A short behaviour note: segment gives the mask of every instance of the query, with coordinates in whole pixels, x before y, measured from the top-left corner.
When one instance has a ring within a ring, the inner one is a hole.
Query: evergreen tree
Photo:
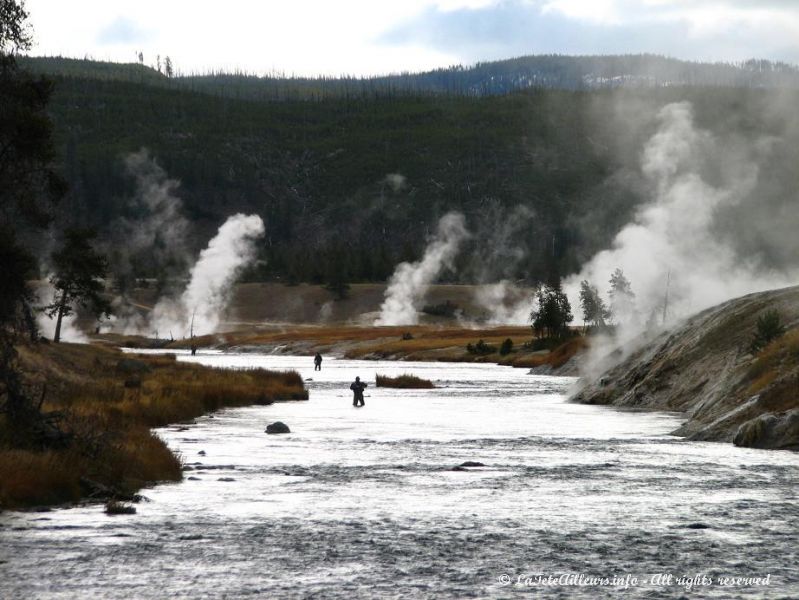
[[[593,286],[586,280],[581,281],[580,296],[581,309],[583,313],[584,329],[586,329],[589,323],[595,328],[604,328],[608,319],[610,318],[610,311],[607,307],[604,301],[600,296],[596,287]]]
[[[106,276],[107,260],[93,249],[90,242],[96,237],[92,230],[70,229],[65,234],[65,241],[62,249],[54,253],[52,257],[55,268],[55,273],[50,280],[56,291],[53,303],[46,307],[47,315],[51,318],[56,317],[56,325],[54,342],[59,342],[63,317],[73,314],[75,303],[88,309],[97,317],[104,315],[109,316],[111,309],[110,304],[102,295],[104,288],[101,278]]]
[[[750,345],[750,352],[755,353],[760,351],[772,341],[780,337],[785,333],[786,329],[782,322],[781,317],[778,311],[774,309],[770,309],[758,318],[756,324],[756,331]]]
[[[616,268],[609,281],[611,287],[609,291],[610,301],[610,316],[618,323],[635,321],[637,318],[637,314],[635,304],[635,295],[632,290],[631,283],[624,274],[622,268]]]
[[[54,156],[50,122],[45,111],[51,90],[51,84],[43,79],[36,79],[18,68],[15,54],[30,48],[31,38],[25,22],[28,16],[22,3],[15,0],[0,0],[0,278],[0,410],[13,425],[12,434],[21,441],[27,426],[39,418],[39,413],[23,386],[17,363],[16,345],[23,330],[34,338],[36,329],[30,306],[32,295],[26,283],[35,272],[36,258],[21,238],[30,238],[50,224],[50,206],[64,194],[64,184],[51,167]]]
[[[537,294],[538,305],[531,313],[530,318],[533,329],[537,337],[559,338],[568,336],[568,325],[573,319],[571,308],[568,298],[558,283],[545,285],[540,288]]]

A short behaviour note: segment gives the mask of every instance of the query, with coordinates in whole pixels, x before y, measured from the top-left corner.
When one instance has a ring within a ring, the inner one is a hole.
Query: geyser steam
[[[129,200],[129,211],[132,216],[120,218],[111,227],[111,238],[116,242],[108,249],[116,278],[133,279],[133,262],[144,264],[154,272],[158,272],[170,277],[182,275],[190,262],[186,241],[191,225],[184,215],[182,202],[177,194],[180,182],[170,178],[145,148],[130,154],[124,160],[127,174],[135,179],[136,193]]]
[[[796,274],[770,272],[759,266],[753,258],[742,259],[735,250],[733,235],[717,225],[720,211],[757,201],[752,192],[757,182],[758,160],[764,160],[767,144],[741,145],[722,144],[709,132],[695,128],[691,103],[681,102],[667,105],[658,114],[660,128],[646,145],[642,158],[642,172],[652,190],[652,200],[641,207],[633,220],[615,238],[611,248],[596,255],[585,265],[580,273],[567,279],[563,284],[576,310],[580,281],[587,280],[603,294],[608,290],[610,276],[618,266],[632,283],[640,319],[628,319],[620,323],[617,341],[627,341],[639,335],[648,316],[657,315],[659,320],[674,320],[731,298],[758,291],[789,285],[797,281]],[[668,296],[668,311],[664,305]]]
[[[161,334],[171,334],[177,337],[187,337],[192,331],[196,334],[213,333],[219,325],[220,319],[228,303],[233,285],[243,269],[252,262],[255,256],[255,241],[265,233],[264,224],[259,216],[238,214],[228,218],[208,245],[200,254],[198,260],[190,272],[190,281],[179,299],[161,299],[153,310],[150,327]]]
[[[413,263],[402,263],[397,266],[390,280],[380,312],[379,318],[375,321],[375,325],[412,325],[418,323],[418,310],[426,292],[444,268],[453,268],[453,263],[461,244],[469,235],[465,225],[465,219],[462,214],[453,212],[445,215],[439,221],[436,234],[428,244],[422,259]]]
[[[532,303],[527,290],[521,289],[511,282],[503,280],[497,283],[481,285],[476,288],[474,295],[475,302],[486,314],[485,324],[493,326],[498,325],[529,325],[529,316],[532,309]]]

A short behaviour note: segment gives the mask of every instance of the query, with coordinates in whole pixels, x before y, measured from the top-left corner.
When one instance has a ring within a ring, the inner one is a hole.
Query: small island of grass
[[[397,377],[390,377],[378,374],[376,377],[376,387],[382,387],[412,389],[434,389],[435,385],[431,381],[417,377],[411,374],[403,374]]]

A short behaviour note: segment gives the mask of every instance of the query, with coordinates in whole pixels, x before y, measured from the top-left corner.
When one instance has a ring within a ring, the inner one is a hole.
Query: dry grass
[[[179,362],[171,355],[124,355],[116,350],[86,345],[50,344],[20,348],[21,362],[28,382],[47,382],[45,410],[63,413],[61,429],[72,436],[72,442],[66,450],[41,452],[34,447],[22,450],[3,447],[5,423],[0,420],[0,506],[7,508],[75,501],[81,494],[81,479],[86,478],[128,493],[157,481],[181,480],[181,462],[149,428],[189,420],[220,408],[269,403],[279,400],[308,399],[300,375],[294,372],[276,372],[258,369],[238,371],[215,369]]]
[[[759,352],[755,360],[749,368],[747,375],[748,380],[752,381],[756,381],[762,378],[770,372],[778,370],[783,363],[793,364],[799,361],[799,329],[795,329],[788,332],[784,335],[774,340]]]
[[[350,359],[389,359],[454,362],[483,362],[525,368],[547,365],[557,368],[588,347],[588,340],[583,337],[574,337],[552,352],[527,350],[523,345],[531,339],[530,327],[515,326],[475,329],[429,325],[394,327],[328,326],[309,326],[305,325],[255,333],[251,331],[233,332],[195,340],[197,344],[227,348],[234,346],[262,346],[269,348],[286,345],[295,353],[337,352]],[[504,340],[509,338],[513,341],[513,351],[503,356],[497,352],[484,355],[470,354],[466,348],[468,343],[474,344],[481,338],[486,344],[499,348]],[[174,346],[185,346],[187,341],[175,342]]]
[[[778,376],[778,372],[775,370],[768,370],[759,375],[750,385],[747,392],[750,395],[756,394],[760,392],[774,381]]]
[[[556,369],[561,367],[567,363],[571,358],[584,351],[589,347],[589,339],[583,336],[577,336],[568,340],[550,352],[538,352],[523,354],[516,356],[511,355],[504,361],[500,361],[500,364],[505,364],[518,367],[525,367],[532,368],[547,365]]]
[[[80,471],[84,461],[78,454],[62,452],[36,452],[25,450],[0,450],[0,506],[7,508],[54,504],[61,502],[79,500],[81,493],[79,478],[74,475],[77,464]]]
[[[376,374],[376,387],[382,387],[408,389],[435,389],[434,384],[430,381],[411,374],[403,374],[397,377],[392,377]]]
[[[794,329],[767,345],[757,356],[747,373],[748,386],[746,390],[747,395],[761,394],[761,403],[771,411],[776,412],[790,409],[799,406],[799,368],[799,329]]]

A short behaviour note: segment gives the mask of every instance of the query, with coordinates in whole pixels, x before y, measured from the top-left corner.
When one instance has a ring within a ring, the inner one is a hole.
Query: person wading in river
[[[320,353],[316,353],[316,354],[314,358],[315,371],[321,371],[322,357]]]
[[[350,389],[353,391],[354,395],[353,402],[353,406],[363,406],[365,405],[363,393],[368,384],[360,381],[360,377],[356,377],[355,381],[350,385]]]

